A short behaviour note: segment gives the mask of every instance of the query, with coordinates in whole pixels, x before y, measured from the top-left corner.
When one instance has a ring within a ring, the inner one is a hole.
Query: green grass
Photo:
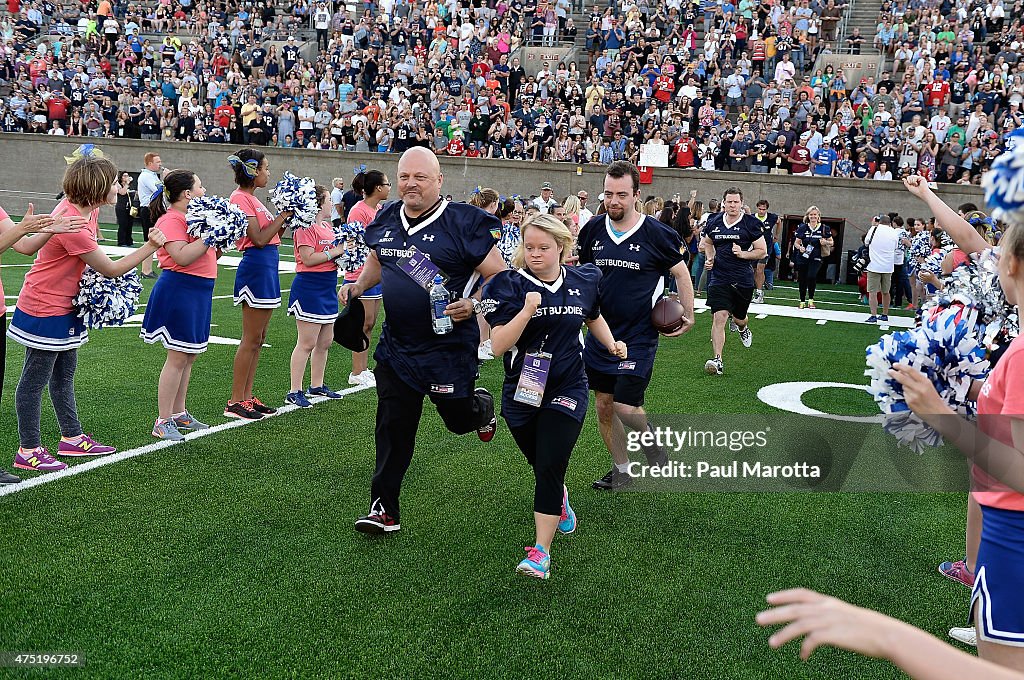
[[[543,584],[512,573],[532,535],[532,474],[503,427],[492,444],[449,434],[428,404],[419,432],[417,452],[403,488],[403,531],[378,541],[355,533],[351,522],[366,510],[373,463],[373,390],[335,402],[217,434],[0,499],[5,548],[0,553],[0,577],[7,585],[0,606],[0,651],[77,651],[85,655],[89,677],[489,677],[898,678],[892,667],[835,650],[820,650],[808,665],[797,660],[795,646],[773,653],[753,619],[768,591],[802,584],[903,618],[940,636],[964,619],[967,591],[936,576],[935,564],[963,554],[964,497],[960,494],[823,494],[597,493],[588,488],[610,465],[591,412],[566,478],[581,524],[576,536],[555,539],[553,579]],[[744,351],[731,335],[726,350],[726,374],[717,380],[701,372],[709,351],[709,313],[687,337],[663,342],[646,404],[652,413],[774,413],[754,396],[761,385],[800,379],[863,383],[863,348],[879,337],[875,327],[772,317],[754,322],[754,347]],[[126,449],[149,443],[163,350],[140,342],[137,328],[95,331],[79,355],[77,388],[83,425],[100,439]],[[230,387],[233,346],[212,345],[196,362],[188,406],[199,418],[217,424]],[[294,322],[280,310],[274,316],[255,384],[267,403],[279,403],[288,387],[288,358],[295,340]],[[10,342],[0,428],[0,448],[13,455],[17,442],[12,398],[24,352]],[[873,414],[871,399],[852,390],[809,391],[806,404],[833,413]],[[214,335],[240,337],[240,312],[227,299],[214,301]],[[350,367],[349,353],[335,347],[328,368],[328,384],[341,387]],[[54,446],[59,435],[49,404],[43,404],[44,442]],[[27,268],[3,267],[6,294],[15,294]],[[497,391],[501,378],[498,362],[487,363],[479,384]],[[230,295],[234,272],[222,268],[215,295]],[[856,296],[822,290],[817,301],[856,301]],[[29,261],[7,253],[4,265]]]

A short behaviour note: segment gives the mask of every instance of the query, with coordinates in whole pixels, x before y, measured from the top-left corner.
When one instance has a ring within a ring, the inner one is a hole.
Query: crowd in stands
[[[160,0],[150,5],[103,0],[63,6],[49,0],[9,0],[2,24],[0,128],[9,132],[153,139],[398,153],[418,144],[445,155],[604,165],[620,158],[638,163],[641,144],[666,144],[671,166],[767,173],[893,179],[916,172],[936,182],[974,183],[1021,122],[1024,68],[1019,57],[1020,12],[988,0],[885,0],[873,42],[887,54],[885,72],[853,82],[840,70],[813,68],[817,55],[831,52],[846,0],[707,0],[697,3],[618,0],[584,9],[566,0],[385,0],[352,5],[299,1],[286,8],[269,1]],[[582,32],[580,64],[545,63],[536,75],[529,75],[514,53],[524,43],[572,42]],[[866,40],[854,31],[845,45],[856,52]],[[573,10],[589,16],[589,25],[578,29],[571,17]]]

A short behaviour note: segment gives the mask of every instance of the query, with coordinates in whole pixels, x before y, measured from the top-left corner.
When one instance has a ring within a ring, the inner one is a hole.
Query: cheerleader
[[[350,208],[347,220],[349,224],[360,223],[364,229],[372,223],[382,203],[386,201],[390,194],[391,183],[385,174],[377,170],[362,171],[356,175],[352,183],[352,189],[363,197]],[[363,332],[368,338],[372,335],[379,313],[382,297],[382,289],[379,283],[359,296],[364,310],[364,323]],[[352,352],[352,369],[348,381],[350,385],[376,386],[375,376],[368,368],[368,351]],[[344,283],[355,283],[364,267],[360,266],[353,271],[345,271]]]
[[[516,442],[535,471],[534,517],[536,526],[535,545],[527,548],[527,557],[518,564],[517,572],[547,580],[551,569],[550,545],[556,531],[566,534],[575,531],[577,523],[564,482],[569,457],[581,431],[589,400],[588,385],[581,354],[580,327],[585,322],[598,340],[615,356],[626,359],[626,344],[615,341],[598,308],[598,288],[602,273],[593,265],[564,267],[573,240],[566,226],[552,215],[539,215],[523,224],[523,241],[514,261],[518,269],[501,271],[484,287],[485,306],[494,308],[488,314],[495,354],[504,354],[505,377],[502,400],[502,413]]]
[[[115,452],[115,448],[98,443],[84,432],[78,418],[74,387],[78,348],[88,341],[87,330],[73,306],[86,264],[110,279],[121,276],[138,266],[164,244],[164,235],[157,229],[151,230],[148,242],[133,253],[113,262],[100,250],[97,242],[99,207],[115,204],[119,186],[117,167],[89,145],[83,145],[65,171],[62,186],[65,197],[51,214],[87,218],[87,224],[77,233],[54,234],[41,248],[24,281],[7,335],[26,347],[23,371],[16,389],[16,406],[20,443],[14,462],[15,468],[38,471],[60,471],[68,466],[55,458],[41,444],[40,426],[42,394],[47,386],[62,433],[57,454],[70,457],[103,455]]]
[[[249,218],[247,233],[236,245],[243,255],[236,274],[234,289],[234,305],[242,305],[242,337],[234,360],[231,398],[224,411],[224,417],[255,421],[276,412],[275,408],[268,407],[253,394],[253,385],[262,347],[273,310],[281,304],[278,269],[280,236],[291,213],[286,211],[274,217],[254,194],[255,190],[266,187],[270,177],[268,160],[260,150],[246,148],[228,158],[234,170],[234,178],[238,188],[231,194],[230,201],[241,208]]]
[[[18,252],[25,255],[34,255],[49,239],[52,233],[71,233],[79,231],[86,223],[85,219],[80,217],[70,218],[60,218],[49,215],[34,215],[34,206],[30,203],[27,212],[20,222],[15,224],[4,209],[0,206],[0,254],[12,247]],[[2,398],[6,352],[6,308],[2,284],[0,280],[0,398]],[[20,482],[20,478],[0,468],[0,484],[11,484]]]
[[[328,352],[333,341],[333,327],[339,311],[337,292],[337,260],[344,252],[344,247],[334,246],[335,233],[329,221],[331,209],[330,195],[326,187],[316,185],[316,197],[321,210],[312,226],[294,231],[294,241],[296,252],[296,275],[291,286],[288,314],[295,316],[298,336],[290,361],[290,390],[284,402],[304,408],[312,407],[306,395],[339,399],[343,396],[326,386],[324,380]],[[307,361],[311,366],[311,388],[305,393],[302,387]]]
[[[151,434],[158,439],[175,441],[183,439],[183,432],[207,429],[207,425],[193,417],[186,409],[185,402],[193,364],[198,354],[206,351],[210,333],[213,291],[217,273],[218,251],[186,232],[186,214],[191,198],[204,196],[206,191],[197,175],[189,170],[173,170],[165,178],[149,206],[151,222],[165,235],[166,242],[157,254],[162,274],[155,284],[148,301],[140,335],[147,344],[161,342],[168,354],[160,375],[158,389],[158,416]]]

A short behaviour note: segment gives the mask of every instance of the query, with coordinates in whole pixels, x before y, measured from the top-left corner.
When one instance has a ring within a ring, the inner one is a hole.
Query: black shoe
[[[632,484],[632,477],[626,472],[619,472],[614,466],[606,475],[592,484],[592,488],[596,490],[608,490],[613,491],[622,489]]]
[[[265,416],[252,408],[249,401],[243,401],[241,402],[229,402],[226,407],[223,414],[225,417],[246,420],[260,420]]]
[[[371,507],[370,513],[366,516],[360,517],[355,523],[354,529],[362,533],[378,535],[400,530],[400,525],[398,521],[387,514],[383,509],[381,504],[378,502]]]
[[[139,276],[144,279],[157,279],[159,275],[154,272],[150,272],[152,273],[146,274],[144,273]]]
[[[16,484],[22,481],[21,478],[13,474],[7,472],[6,470],[0,469],[0,484]]]
[[[663,467],[669,463],[669,459],[667,453],[661,449],[656,447],[652,447],[644,450],[644,452],[649,466]]]
[[[497,420],[494,407],[494,401],[493,397],[489,391],[483,388],[476,388],[474,392],[476,396],[480,397],[485,407],[485,417],[487,424],[477,430],[479,439],[484,442],[490,442],[494,437],[497,427]]]
[[[257,397],[253,396],[250,400],[252,409],[263,415],[272,415],[277,413],[277,409],[266,405],[260,401]]]

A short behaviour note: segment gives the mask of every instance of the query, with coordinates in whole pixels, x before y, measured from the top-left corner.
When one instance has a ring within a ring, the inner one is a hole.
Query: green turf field
[[[939,577],[935,565],[962,556],[965,496],[961,494],[768,494],[598,493],[588,488],[610,465],[591,412],[566,479],[581,523],[575,536],[555,538],[553,579],[542,583],[513,573],[532,537],[532,474],[504,428],[490,445],[448,434],[432,407],[425,408],[415,459],[404,486],[402,532],[374,539],[353,532],[352,521],[367,510],[375,394],[371,390],[124,461],[0,499],[0,523],[5,528],[0,555],[0,651],[84,653],[88,677],[430,677],[897,678],[888,666],[834,650],[818,651],[807,665],[798,660],[796,644],[773,653],[753,619],[771,590],[803,584],[881,610],[941,636],[964,620],[968,590]],[[710,315],[702,313],[689,336],[663,342],[646,404],[651,412],[763,414],[775,411],[755,398],[760,386],[796,380],[863,383],[864,348],[880,335],[873,326],[774,317],[753,321],[754,346],[743,351],[733,334],[726,348],[726,376],[711,378],[701,370],[709,354]],[[139,341],[137,327],[95,331],[79,353],[78,398],[83,427],[104,442],[126,450],[150,443],[163,349]],[[234,346],[212,344],[195,365],[188,407],[199,418],[216,425],[229,392]],[[296,329],[282,308],[273,317],[255,388],[266,403],[279,404],[288,388],[288,361]],[[18,443],[12,400],[24,352],[10,342],[0,427],[0,450],[7,467]],[[831,413],[874,414],[868,395],[833,389],[808,392],[807,404]],[[228,298],[214,301],[213,335],[238,339],[241,315]],[[7,252],[0,272],[8,296],[17,293],[28,259]],[[843,288],[818,294],[819,307],[858,311],[858,298]],[[328,366],[328,385],[344,388],[351,359],[337,347]],[[43,403],[43,442],[54,448],[59,436],[51,409]],[[501,366],[487,362],[479,384],[498,391]],[[222,268],[215,295],[230,296],[234,271]],[[795,289],[776,289],[769,303],[795,298]]]

